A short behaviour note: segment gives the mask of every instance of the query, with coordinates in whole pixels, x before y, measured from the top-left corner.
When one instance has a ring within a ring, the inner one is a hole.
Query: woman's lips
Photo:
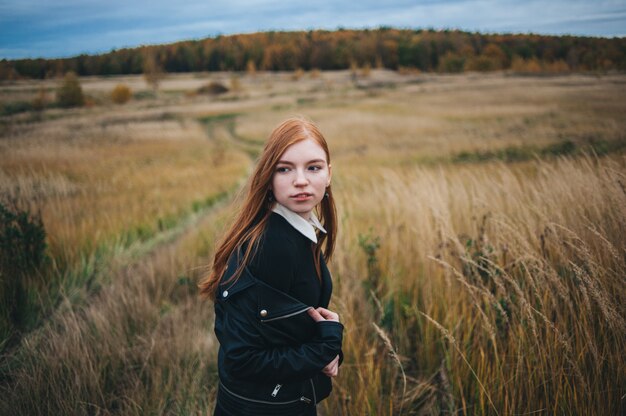
[[[299,194],[292,195],[291,198],[298,202],[305,201],[306,201],[312,198],[313,196],[312,194],[306,193],[297,193]]]

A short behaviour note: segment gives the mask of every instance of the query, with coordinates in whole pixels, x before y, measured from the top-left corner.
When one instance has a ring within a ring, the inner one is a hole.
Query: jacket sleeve
[[[222,348],[224,370],[234,378],[252,381],[295,381],[308,379],[318,373],[340,353],[342,341],[343,325],[337,322],[327,321],[316,323],[316,335],[309,342],[297,345],[292,345],[265,347],[255,323],[235,314],[228,314],[216,320],[215,332]]]

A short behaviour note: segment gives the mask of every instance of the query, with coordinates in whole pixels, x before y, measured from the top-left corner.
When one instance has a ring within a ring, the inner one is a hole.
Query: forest
[[[72,71],[80,76],[141,74],[148,65],[169,73],[179,73],[205,71],[248,71],[336,70],[358,67],[429,72],[454,73],[469,71],[486,72],[500,70],[511,70],[517,73],[558,73],[600,71],[626,71],[626,38],[599,38],[572,36],[552,36],[532,34],[485,34],[451,30],[418,29],[414,30],[381,27],[377,29],[350,30],[346,29],[279,32],[275,31],[212,37],[198,40],[189,40],[163,45],[146,45],[134,48],[120,49],[97,55],[84,54],[70,58],[5,60],[0,61],[0,80],[56,78]]]

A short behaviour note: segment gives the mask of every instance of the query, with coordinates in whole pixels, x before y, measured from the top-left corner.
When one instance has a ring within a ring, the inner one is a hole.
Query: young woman
[[[336,376],[343,356],[341,350],[343,328],[337,314],[327,309],[332,291],[331,277],[326,265],[333,252],[337,227],[336,212],[331,189],[331,165],[327,143],[317,127],[311,121],[292,117],[276,127],[267,142],[249,182],[246,198],[234,222],[217,248],[211,273],[200,286],[203,295],[214,300],[215,312],[215,332],[220,344],[218,356],[219,385],[215,415],[316,415],[316,403],[329,396],[332,388],[330,378]]]

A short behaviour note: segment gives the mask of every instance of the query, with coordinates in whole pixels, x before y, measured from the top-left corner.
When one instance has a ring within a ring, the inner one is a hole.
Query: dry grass
[[[44,326],[25,339],[12,364],[10,389],[4,384],[0,410],[4,414],[116,414],[133,415],[156,414],[209,414],[215,398],[217,347],[212,332],[212,308],[198,301],[195,284],[203,270],[197,266],[199,253],[189,251],[184,240],[160,248],[144,259],[129,266],[113,265],[110,284],[89,298],[89,303],[73,304],[67,299]],[[222,207],[204,219],[205,223],[212,223],[224,212]],[[201,223],[187,235],[185,239],[197,239]]]
[[[0,140],[0,189],[5,196],[16,197],[24,201],[38,201],[49,236],[50,253],[58,262],[72,266],[83,256],[99,245],[145,237],[167,227],[178,217],[191,211],[193,202],[202,205],[206,200],[231,190],[244,172],[248,162],[245,156],[209,140],[199,123],[174,119],[138,121],[101,120],[97,125],[88,117],[77,120],[64,120],[40,124]]]
[[[53,118],[31,123],[24,114],[5,119],[0,140],[0,190],[40,205],[55,260],[77,268],[95,240],[105,245],[118,245],[127,233],[171,215],[184,217],[191,203],[234,188],[249,166],[249,157],[278,121],[297,112],[318,122],[333,151],[334,185],[341,217],[336,256],[331,264],[335,285],[333,304],[345,324],[344,361],[332,395],[319,410],[325,415],[527,414],[617,414],[624,411],[626,305],[626,160],[620,150],[605,157],[582,156],[525,160],[519,163],[452,163],[455,154],[510,147],[542,148],[566,140],[582,145],[594,140],[624,142],[626,99],[623,76],[591,77],[515,78],[500,75],[435,77],[417,74],[406,76],[374,70],[356,86],[346,71],[292,81],[290,73],[241,76],[241,92],[222,98],[204,99],[183,94],[210,80],[227,81],[230,74],[171,76],[161,83],[161,97],[130,102],[124,109],[100,108],[46,112]],[[114,250],[97,277],[102,280],[81,297],[67,296],[49,319],[0,360],[1,387],[0,412],[19,414],[206,414],[212,409],[215,394],[217,345],[212,332],[212,307],[197,300],[195,286],[232,211],[225,202],[191,218],[183,235],[129,264],[128,252]],[[142,79],[84,79],[86,92],[98,95],[121,81],[141,92]],[[36,92],[36,87],[18,84],[4,88],[2,99]],[[144,237],[155,240],[168,230],[156,227]],[[209,130],[196,119],[209,116]]]
[[[338,382],[351,405],[342,404],[340,393],[328,406],[329,411],[345,414],[369,414],[382,412],[376,399],[382,392],[398,401],[390,413],[429,414],[444,411],[442,397],[426,407],[419,397],[407,401],[393,361],[369,350],[377,335],[369,328],[372,321],[386,327],[398,354],[405,357],[404,370],[419,383],[440,379],[442,359],[457,406],[460,399],[474,407],[458,409],[468,413],[510,414],[540,411],[559,414],[584,413],[616,414],[620,410],[626,364],[622,352],[626,345],[626,309],[624,233],[626,226],[626,195],[623,190],[625,159],[603,160],[587,159],[532,163],[510,167],[502,164],[441,170],[415,169],[409,171],[373,170],[368,177],[347,177],[336,193],[340,195],[343,221],[339,252],[334,262],[335,278],[340,281],[338,309],[350,318],[345,350],[351,359]],[[362,283],[375,278],[356,242],[363,231],[380,237],[380,247],[376,253],[379,273],[377,291],[378,302],[368,302]],[[446,390],[431,381],[430,388],[445,396]]]

